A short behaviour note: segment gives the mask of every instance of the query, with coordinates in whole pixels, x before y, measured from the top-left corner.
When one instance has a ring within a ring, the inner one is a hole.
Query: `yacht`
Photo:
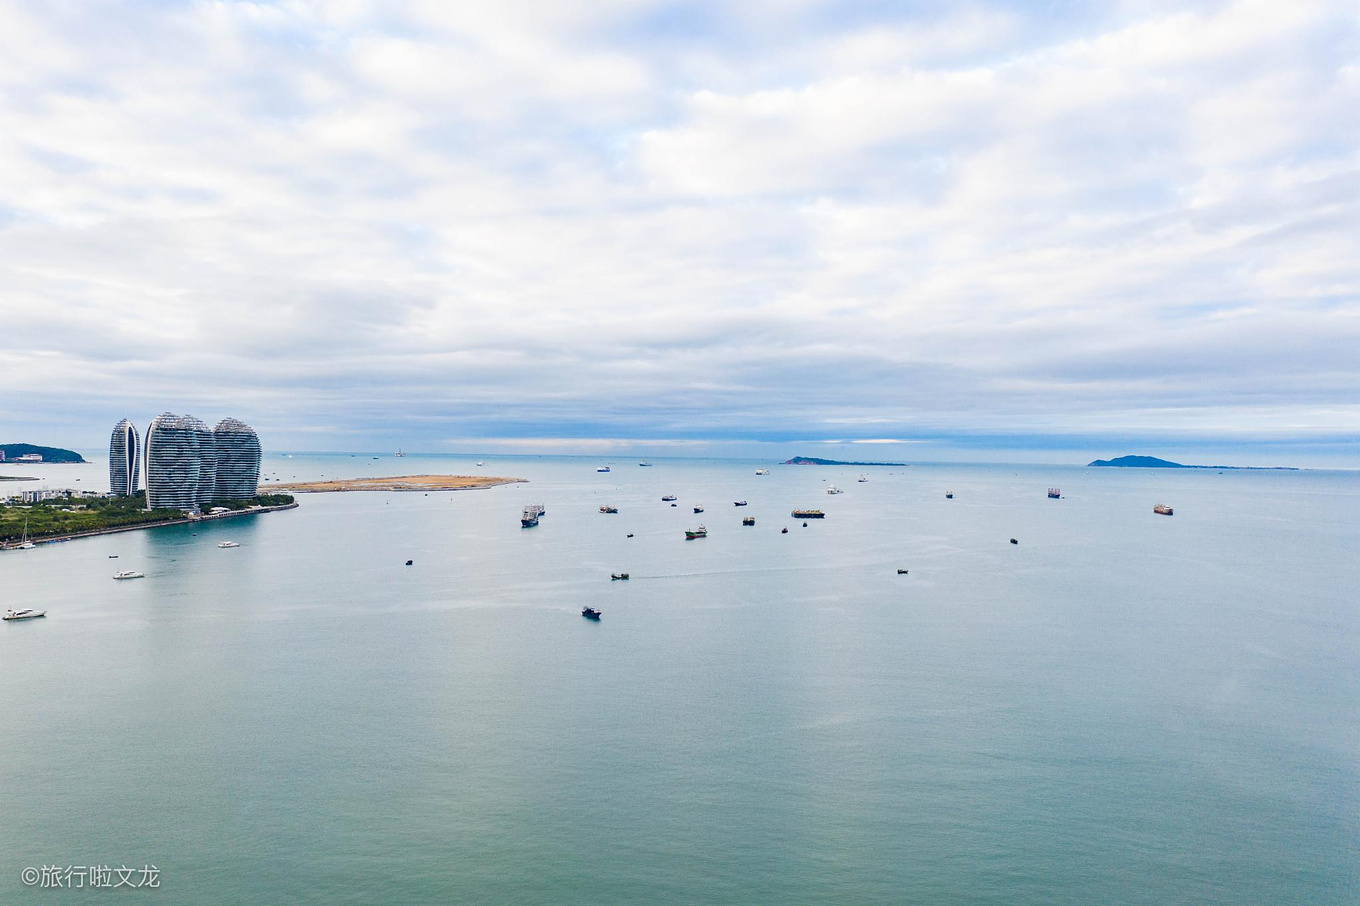
[[[125,570],[117,572],[113,576],[114,579],[119,580],[142,578],[144,577],[144,573],[133,570]]]
[[[3,616],[2,620],[11,621],[15,621],[39,618],[44,617],[46,612],[32,609],[19,609],[21,610],[8,609]]]
[[[825,492],[829,495],[835,495],[843,493],[843,491],[834,485],[829,485]]]
[[[612,470],[607,465],[602,467],[597,468],[597,473],[608,473]]]
[[[601,611],[588,606],[585,606],[582,611],[582,615],[584,618],[596,621],[600,620],[601,615]]]
[[[240,546],[239,543],[232,541],[223,541],[219,542],[217,546],[221,549],[236,548]]]
[[[399,448],[394,455],[397,458],[404,458],[406,454]]]
[[[35,549],[35,544],[28,539],[27,528],[28,521],[26,517],[25,520],[21,541],[16,547],[21,550]]]

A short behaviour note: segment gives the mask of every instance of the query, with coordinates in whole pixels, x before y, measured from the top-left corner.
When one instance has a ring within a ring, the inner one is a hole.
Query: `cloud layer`
[[[275,447],[360,448],[397,439],[417,448],[480,438],[803,439],[1058,438],[1300,439],[1360,447],[1360,64],[1355,6],[1340,2],[1121,3],[1035,12],[1018,3],[918,5],[912,14],[847,12],[843,4],[334,2],[37,4],[0,2],[0,428],[74,443],[126,414],[184,410],[243,416]]]

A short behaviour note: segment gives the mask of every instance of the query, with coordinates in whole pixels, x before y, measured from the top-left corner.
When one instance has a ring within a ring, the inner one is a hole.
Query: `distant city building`
[[[145,434],[145,479],[148,507],[152,509],[163,508],[189,510],[199,508],[200,491],[202,442],[205,433],[211,444],[211,435],[201,421],[191,416],[179,416],[166,412],[154,419]]]
[[[243,500],[256,496],[261,462],[261,446],[256,432],[248,425],[233,417],[220,421],[213,431],[216,459],[215,489],[213,498],[217,500]]]
[[[0,462],[5,462],[6,455],[4,450],[0,449]]]
[[[110,493],[114,496],[126,496],[136,494],[139,486],[140,470],[140,439],[136,428],[130,420],[124,419],[115,426],[111,437],[109,459]]]
[[[31,453],[29,454],[24,454],[17,457],[13,461],[17,463],[39,463],[43,462],[43,458],[41,454]]]

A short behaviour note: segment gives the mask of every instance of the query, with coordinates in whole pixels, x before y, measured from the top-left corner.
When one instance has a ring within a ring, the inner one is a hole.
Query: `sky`
[[[769,2],[286,0],[279,2],[0,2],[0,440],[99,449],[120,417],[144,424],[163,411],[248,421],[269,449],[709,455],[827,454],[838,458],[1060,460],[1141,452],[1193,461],[1360,467],[1360,6],[1345,2]]]

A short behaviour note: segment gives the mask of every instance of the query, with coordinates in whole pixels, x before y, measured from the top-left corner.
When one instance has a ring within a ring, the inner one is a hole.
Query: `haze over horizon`
[[[1352,2],[1063,3],[781,4],[328,2],[0,4],[0,441],[98,449],[120,417],[144,426],[162,410],[249,421],[270,450],[719,455],[886,460],[1090,461],[1134,452],[1197,464],[1360,466],[1360,25]]]

